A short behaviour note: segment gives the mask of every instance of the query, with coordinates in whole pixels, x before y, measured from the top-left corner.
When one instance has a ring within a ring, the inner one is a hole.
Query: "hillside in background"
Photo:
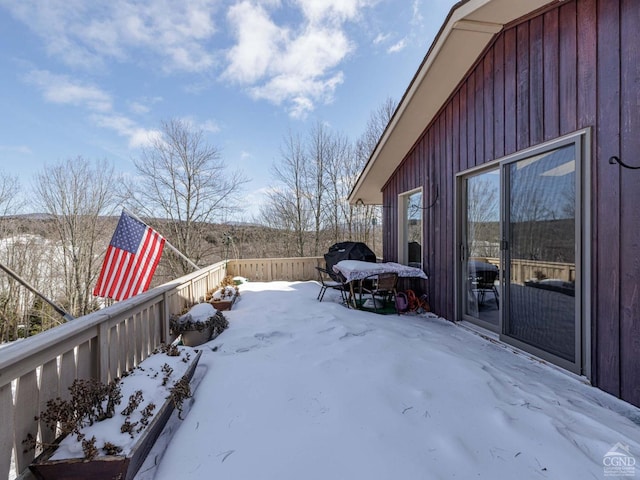
[[[204,254],[200,266],[208,265],[229,258],[279,258],[296,256],[293,234],[289,231],[256,224],[233,222],[226,224],[209,224],[201,226],[203,233],[200,237],[200,246]],[[52,242],[57,240],[54,223],[48,214],[29,214],[0,218],[3,227],[1,237],[28,234],[40,236]],[[318,250],[314,251],[315,239],[313,231],[307,234],[305,256],[323,255],[333,243],[348,240],[345,235],[336,237],[334,232],[321,232]],[[105,251],[118,222],[118,216],[102,217],[104,237],[99,254]],[[148,224],[171,242],[172,229],[168,222],[162,219],[146,220]],[[172,279],[163,259],[160,264],[152,285],[157,285]],[[173,255],[170,249],[165,249],[165,255]]]

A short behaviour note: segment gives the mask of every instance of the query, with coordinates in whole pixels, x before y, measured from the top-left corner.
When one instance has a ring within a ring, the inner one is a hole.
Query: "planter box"
[[[213,332],[214,326],[210,325],[200,331],[196,330],[192,330],[184,331],[181,334],[182,343],[187,346],[194,347],[205,343],[210,340]]]
[[[211,303],[215,309],[219,311],[223,311],[230,310],[235,302],[237,298],[237,294],[229,300],[223,300],[215,301],[217,300],[212,300],[208,303]]]
[[[55,453],[56,447],[50,447],[36,458],[29,468],[38,479],[45,480],[129,480],[133,479],[174,410],[173,402],[168,398],[157,412],[127,455],[102,455],[90,460],[82,458],[48,460]],[[197,352],[183,377],[191,380],[202,352]],[[63,439],[56,440],[56,444],[60,443]]]

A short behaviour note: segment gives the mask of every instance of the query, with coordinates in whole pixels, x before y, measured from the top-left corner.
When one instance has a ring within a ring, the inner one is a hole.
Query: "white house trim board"
[[[505,25],[556,1],[544,0],[466,0],[454,6],[420,66],[349,196],[349,202],[353,204],[359,200],[366,204],[382,204],[382,188],[423,132],[455,90],[488,45]]]

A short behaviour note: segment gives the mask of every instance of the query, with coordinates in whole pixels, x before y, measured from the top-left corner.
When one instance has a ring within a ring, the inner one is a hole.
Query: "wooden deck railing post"
[[[14,439],[13,402],[11,382],[0,386],[0,417],[4,423],[0,429],[0,478],[8,478],[10,473],[12,456],[14,451],[13,447]]]
[[[170,329],[169,322],[170,318],[169,303],[169,296],[168,292],[164,292],[163,296],[160,309],[161,315],[161,337],[160,341],[165,344],[169,343],[170,335]]]
[[[98,375],[98,380],[103,383],[106,383],[110,381],[109,350],[109,327],[107,323],[103,322],[98,325],[98,338],[96,343],[97,349],[96,355]]]

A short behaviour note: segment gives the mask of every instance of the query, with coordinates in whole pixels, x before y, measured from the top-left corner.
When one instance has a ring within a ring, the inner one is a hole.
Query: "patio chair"
[[[494,270],[484,270],[476,272],[476,277],[475,279],[476,283],[475,287],[479,296],[479,302],[482,306],[484,302],[486,292],[492,292],[494,296],[497,308],[499,308],[499,297],[498,290],[495,284],[498,274],[498,269]]]
[[[343,303],[349,307],[348,296],[350,292],[349,287],[340,277],[340,276],[324,268],[318,266],[314,268],[318,271],[321,286],[320,291],[318,294],[317,298],[321,303],[328,288],[340,291]]]
[[[369,276],[364,279],[361,284],[361,293],[370,294],[373,305],[373,308],[376,313],[378,312],[378,305],[381,301],[382,310],[390,301],[393,306],[396,313],[398,313],[397,305],[395,301],[397,282],[398,284],[398,274],[393,272],[387,272]]]

